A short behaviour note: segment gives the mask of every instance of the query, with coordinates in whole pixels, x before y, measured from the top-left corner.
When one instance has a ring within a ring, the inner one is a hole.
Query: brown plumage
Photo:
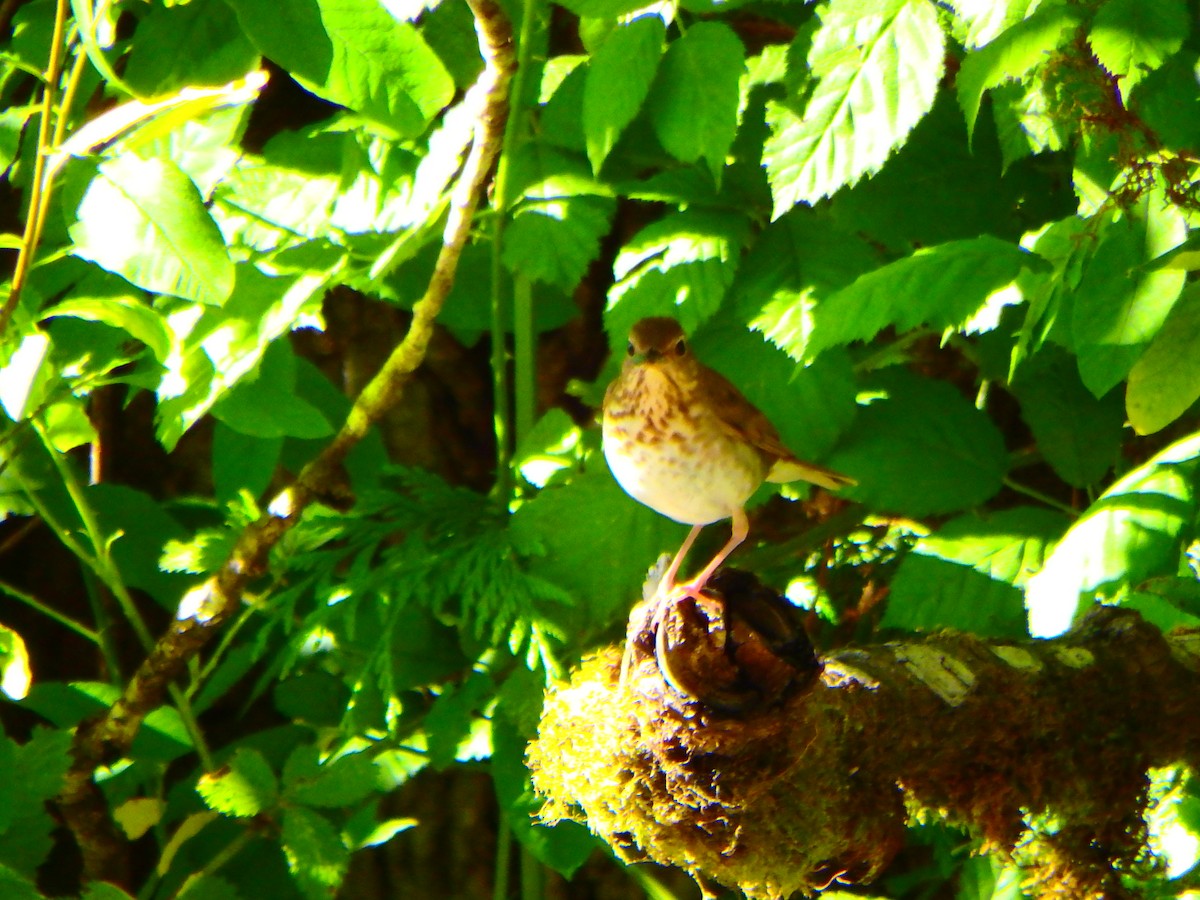
[[[850,478],[797,458],[783,443],[775,427],[731,382],[693,357],[680,324],[670,317],[641,319],[631,330],[627,360],[605,394],[603,424],[605,455],[616,479],[631,496],[665,516],[694,526],[663,578],[661,592],[697,595],[714,571],[748,534],[744,503],[765,480],[780,483],[802,479],[832,490],[855,483]],[[702,526],[731,517],[731,539],[695,579],[684,585],[675,585],[679,567]]]

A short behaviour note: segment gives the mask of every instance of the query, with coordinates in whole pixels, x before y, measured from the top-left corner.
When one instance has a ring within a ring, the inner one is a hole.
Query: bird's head
[[[690,348],[682,327],[675,319],[668,317],[648,317],[640,320],[631,329],[627,350],[627,361],[636,364],[644,362],[653,364],[674,362],[690,359]]]

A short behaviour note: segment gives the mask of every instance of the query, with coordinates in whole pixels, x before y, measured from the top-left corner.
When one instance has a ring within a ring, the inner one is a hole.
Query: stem
[[[175,896],[181,896],[185,895],[190,885],[203,878],[214,874],[222,867],[231,860],[254,838],[254,834],[249,827],[246,827],[222,849],[212,856],[204,866],[189,875]]]
[[[70,0],[58,0],[49,58],[45,78],[33,172],[31,181],[29,204],[22,241],[15,267],[9,296],[0,312],[0,338],[4,335],[18,304],[32,265],[49,196],[49,185],[45,183],[46,160],[50,151],[51,125],[56,89],[61,70],[65,28]]]
[[[536,341],[533,324],[533,310],[532,285],[529,278],[519,274],[514,280],[514,327],[516,442],[518,446],[532,429],[536,415]]]
[[[510,863],[512,844],[512,831],[506,819],[502,814],[498,823],[494,887],[493,888],[493,900],[506,900],[509,892],[510,872]]]
[[[504,299],[505,271],[502,260],[503,239],[513,201],[512,159],[527,130],[527,119],[524,95],[527,74],[532,62],[534,29],[540,15],[539,0],[524,0],[521,11],[522,19],[517,45],[516,71],[511,84],[511,111],[503,137],[499,161],[493,187],[493,206],[491,275],[492,279],[491,314],[494,426],[497,445],[496,456],[496,473],[493,495],[508,503],[512,494],[510,394],[508,378],[507,331],[504,315]],[[522,387],[533,380],[533,359],[528,345],[522,346],[524,340],[532,341],[532,313],[528,282],[517,279],[513,314],[517,359],[517,440],[522,436],[523,398]]]
[[[1080,512],[1073,507],[1035,489],[1021,484],[1006,475],[1002,482],[1005,486],[1016,492],[1029,497],[1067,514],[1073,519],[1078,518]]]
[[[0,581],[0,592],[26,605],[56,622],[78,635],[95,644],[100,645],[100,639],[97,632],[61,613],[47,605],[31,594],[25,592],[6,582]]]
[[[95,555],[87,557],[96,575],[112,593],[147,652],[151,652],[155,646],[153,637],[110,554],[110,541],[105,538],[96,517],[72,468],[53,445],[41,422],[34,419],[33,425],[51,458],[81,520]],[[172,682],[167,689],[185,727],[192,739],[194,747],[206,771],[213,771],[215,763],[189,702],[182,689]]]

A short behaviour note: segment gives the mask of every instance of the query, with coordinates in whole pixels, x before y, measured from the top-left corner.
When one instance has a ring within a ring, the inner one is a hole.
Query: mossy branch
[[[548,800],[543,819],[581,818],[626,861],[651,859],[739,889],[753,899],[816,893],[834,881],[861,884],[880,874],[905,842],[905,827],[915,821],[943,821],[971,832],[985,851],[1023,864],[1041,896],[1122,898],[1147,870],[1146,823],[1150,768],[1200,764],[1200,719],[1194,713],[1200,685],[1200,630],[1165,635],[1129,610],[1100,606],[1078,630],[1053,641],[999,641],[952,633],[836,652],[825,659],[821,676],[802,682],[806,666],[795,667],[790,688],[763,693],[762,686],[782,684],[763,640],[735,618],[701,633],[676,609],[662,625],[675,631],[657,650],[672,682],[685,685],[690,697],[665,683],[653,656],[644,656],[620,685],[617,649],[596,656],[550,697],[529,755],[535,786]]]
[[[424,358],[436,319],[452,287],[460,256],[469,236],[472,219],[482,198],[502,141],[509,105],[509,85],[515,69],[511,26],[496,0],[467,0],[474,16],[485,68],[462,102],[476,110],[474,139],[452,196],[441,249],[424,296],[415,306],[408,333],[355,402],[343,426],[326,449],[304,468],[295,482],[270,504],[268,512],[245,529],[221,570],[187,598],[179,618],[155,646],[109,711],[79,727],[73,743],[74,758],[57,805],[82,849],[87,878],[121,880],[124,843],[113,827],[105,800],[93,782],[95,768],[127,752],[145,717],[164,702],[165,693],[184,667],[240,608],[242,596],[252,581],[266,572],[269,552],[299,520],[306,506],[336,491],[347,454],[400,398],[405,386]]]

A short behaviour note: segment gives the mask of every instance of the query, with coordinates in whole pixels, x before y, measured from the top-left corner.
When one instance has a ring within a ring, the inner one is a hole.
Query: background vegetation
[[[1096,600],[1133,606],[1160,628],[1200,624],[1196,561],[1200,298],[1195,286],[1199,117],[1197,6],[1190,0],[830,0],[826,2],[579,0],[429,0],[8,0],[0,5],[0,247],[6,251],[0,322],[0,632],[6,737],[0,738],[0,882],[4,896],[168,897],[475,896],[666,896],[670,875],[618,870],[580,825],[536,826],[522,751],[536,727],[544,686],[597,643],[618,639],[647,568],[683,531],[624,496],[605,469],[593,416],[631,323],[648,314],[677,315],[702,359],[729,375],[775,422],[794,451],[854,476],[846,502],[765,491],[753,511],[752,539],[735,557],[811,611],[810,628],[823,648],[942,626],[994,637],[1056,636]],[[971,855],[971,838],[939,823],[913,824],[909,848],[876,889],[881,897],[1019,897],[1021,862]],[[1194,883],[1200,802],[1188,771],[1151,772],[1150,848],[1139,891],[1175,897]],[[448,298],[443,232],[465,214],[469,233]],[[512,21],[513,81],[498,44],[485,73],[475,15],[493,42]],[[479,212],[471,174],[488,175],[491,144],[500,156]]]

